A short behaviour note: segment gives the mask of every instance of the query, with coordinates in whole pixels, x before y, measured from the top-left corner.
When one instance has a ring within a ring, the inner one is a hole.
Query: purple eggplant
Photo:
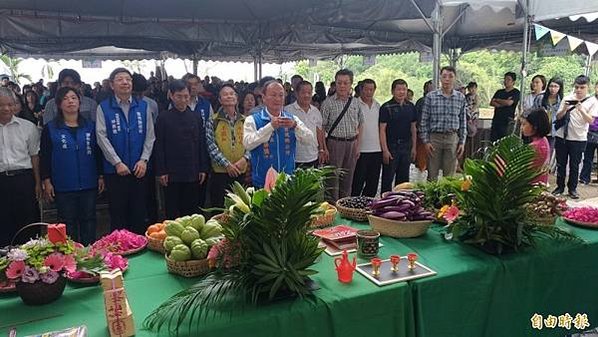
[[[380,214],[379,216],[388,219],[396,220],[400,219],[404,219],[405,218],[405,214],[401,212],[391,211]]]
[[[375,200],[370,206],[371,209],[376,209],[397,204],[397,198],[387,198],[389,199],[385,199]]]

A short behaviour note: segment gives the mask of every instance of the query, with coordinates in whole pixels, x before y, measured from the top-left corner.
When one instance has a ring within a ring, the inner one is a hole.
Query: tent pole
[[[258,74],[258,70],[257,57],[255,56],[253,57],[254,73],[254,80],[256,83],[259,79]]]
[[[442,37],[442,25],[440,12],[441,8],[438,2],[436,2],[435,7],[432,13],[433,35],[433,70],[432,68],[433,75],[433,79],[434,87],[438,89],[439,81],[439,74],[440,64]]]
[[[193,57],[193,74],[196,75],[197,75],[198,71],[198,59],[196,54],[194,52]]]
[[[523,112],[523,100],[524,102],[526,84],[528,48],[529,48],[528,42],[529,36],[530,18],[529,14],[530,0],[526,0],[521,4],[524,4],[524,20],[523,43],[522,49],[521,68],[520,91],[519,112],[520,116]]]
[[[258,52],[258,73],[260,80],[263,77],[262,72],[262,56],[261,47],[260,50]]]
[[[591,69],[592,56],[590,55],[587,56],[587,57],[585,69],[585,75],[588,76],[590,75]]]

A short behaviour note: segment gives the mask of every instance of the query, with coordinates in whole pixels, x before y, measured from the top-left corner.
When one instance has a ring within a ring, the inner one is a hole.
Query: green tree
[[[0,55],[0,60],[7,66],[10,77],[18,84],[21,85],[20,79],[25,79],[32,83],[30,75],[25,74],[19,69],[22,59],[13,58],[6,54],[2,54],[4,55]]]

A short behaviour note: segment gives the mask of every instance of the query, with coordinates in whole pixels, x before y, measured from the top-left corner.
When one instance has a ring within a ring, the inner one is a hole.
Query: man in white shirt
[[[243,143],[246,150],[251,151],[252,179],[253,185],[258,188],[264,187],[266,173],[270,167],[279,172],[283,172],[292,175],[295,168],[296,142],[307,144],[315,142],[314,134],[306,127],[300,119],[290,113],[283,110],[285,98],[285,92],[283,86],[275,80],[266,83],[263,87],[264,105],[261,110],[247,117],[244,122]]]
[[[10,89],[2,87],[0,91],[0,218],[0,227],[4,231],[0,238],[0,248],[8,245],[19,229],[26,225],[40,220],[36,199],[41,196],[41,188],[39,170],[39,154],[40,135],[35,125],[28,121],[14,116],[14,106],[17,99],[15,95]],[[28,231],[19,235],[16,242],[22,243],[26,241],[37,233],[37,231]]]
[[[362,195],[366,196],[373,197],[377,194],[379,180],[382,162],[382,155],[379,137],[379,122],[380,104],[374,98],[376,87],[375,81],[371,79],[364,79],[361,83],[361,95],[357,100],[364,120],[360,145],[360,155],[356,165],[352,185],[352,196],[358,196]]]
[[[322,129],[322,119],[320,111],[316,107],[311,104],[312,94],[313,88],[310,82],[306,81],[300,81],[295,87],[296,101],[284,107],[285,111],[289,112],[300,119],[311,132],[316,135],[317,141],[304,144],[300,143],[297,146],[295,162],[297,167],[302,168],[314,168],[327,161],[327,152],[324,145],[325,139]]]
[[[586,146],[589,125],[598,114],[598,101],[593,97],[588,97],[588,92],[590,81],[587,76],[581,75],[574,80],[574,93],[564,97],[556,117],[557,121],[565,118],[565,124],[556,130],[555,144],[555,148],[557,164],[557,186],[552,194],[559,195],[564,193],[567,162],[569,166],[569,177],[567,185],[570,197],[573,199],[580,199],[577,190],[579,171],[579,165]]]

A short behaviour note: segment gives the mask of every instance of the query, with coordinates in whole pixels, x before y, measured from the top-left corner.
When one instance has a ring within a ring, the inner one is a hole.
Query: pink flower
[[[443,216],[443,217],[448,223],[452,223],[453,222],[458,218],[459,214],[460,211],[458,207],[454,205],[451,205],[446,211]]]
[[[59,253],[52,253],[44,259],[44,266],[45,266],[49,267],[52,271],[57,272],[61,271],[64,266],[65,262],[64,261],[64,255],[63,255]]]
[[[107,267],[111,270],[115,269],[119,269],[122,271],[126,270],[128,266],[128,262],[126,258],[125,258],[120,255],[118,255],[110,253],[106,253],[104,257],[104,262]]]
[[[278,175],[278,172],[272,167],[270,167],[267,172],[265,179],[264,189],[268,192],[272,192],[271,191],[275,186]]]
[[[77,267],[75,258],[71,255],[67,255],[65,256],[64,257],[64,268],[67,272],[71,273],[76,271]]]
[[[14,261],[13,260],[6,270],[6,276],[10,279],[16,279],[20,277],[21,277],[25,268],[25,264],[24,261]]]

